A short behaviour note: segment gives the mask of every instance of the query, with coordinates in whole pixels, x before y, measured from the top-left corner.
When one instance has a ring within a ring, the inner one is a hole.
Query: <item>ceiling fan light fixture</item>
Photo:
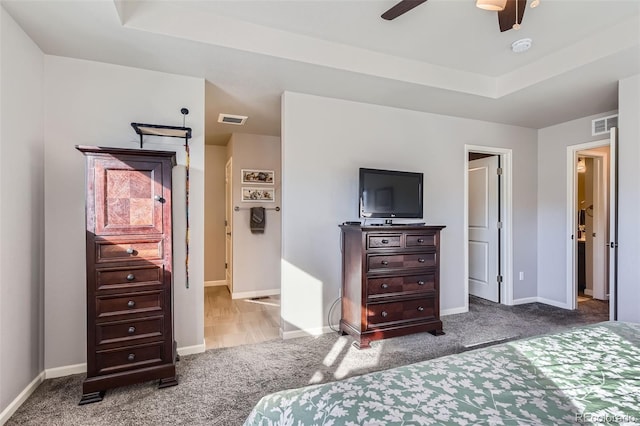
[[[507,0],[476,0],[476,7],[484,10],[495,11],[500,11],[504,10],[506,6]]]
[[[540,2],[540,0],[533,0],[531,4],[530,5],[531,8],[535,8],[539,6]]]

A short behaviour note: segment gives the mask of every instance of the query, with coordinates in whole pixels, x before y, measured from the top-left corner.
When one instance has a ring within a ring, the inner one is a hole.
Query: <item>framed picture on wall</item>
[[[273,185],[275,178],[275,172],[272,170],[265,170],[245,169],[241,170],[243,184],[269,184]]]
[[[242,202],[275,202],[275,188],[260,188],[242,187]]]

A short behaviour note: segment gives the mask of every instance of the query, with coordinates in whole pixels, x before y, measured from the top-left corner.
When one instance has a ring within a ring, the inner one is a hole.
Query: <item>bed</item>
[[[369,425],[494,424],[498,425],[535,424],[548,425],[609,423],[640,424],[640,323],[605,322],[571,329],[561,332],[502,344],[324,384],[277,392],[263,397],[246,420],[245,426],[292,425]]]

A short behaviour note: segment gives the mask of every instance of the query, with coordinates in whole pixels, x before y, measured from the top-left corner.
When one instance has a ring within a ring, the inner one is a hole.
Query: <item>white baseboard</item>
[[[568,304],[540,297],[537,297],[537,302],[557,307],[565,309],[570,309],[570,305],[569,307]]]
[[[34,378],[25,388],[0,414],[0,425],[4,425],[9,419],[27,399],[37,388],[43,381],[45,377],[45,372],[43,371]]]
[[[204,287],[225,286],[227,285],[227,280],[215,280],[213,281],[205,281],[204,283]]]
[[[86,373],[87,369],[87,363],[81,363],[77,364],[59,367],[47,369],[45,369],[45,379],[57,378],[71,375],[75,374]]]
[[[49,379],[63,377],[76,374],[86,373],[87,369],[87,363],[80,363],[82,364],[77,364],[65,366],[46,369],[43,373],[44,375],[44,379]],[[177,348],[178,354],[181,355],[187,355],[205,352],[205,344],[203,343],[198,345]]]
[[[537,297],[529,297],[525,298],[515,299],[512,301],[512,305],[518,305],[531,303],[535,303],[539,301],[539,298]]]
[[[274,289],[256,291],[238,292],[232,292],[232,299],[242,299],[258,297],[262,297],[276,295],[280,295],[280,288]]]
[[[206,346],[204,342],[202,344],[184,347],[181,347],[177,348],[178,353],[180,356],[184,356],[194,354],[201,353],[205,352]]]
[[[593,289],[586,289],[585,287],[584,294],[589,296],[593,296]]]
[[[310,329],[298,330],[283,332],[281,331],[280,333],[283,340],[301,337],[318,336],[329,333],[334,332],[328,325],[323,327],[314,328]]]
[[[462,307],[454,308],[442,310],[440,312],[440,316],[444,316],[468,312],[468,307]]]

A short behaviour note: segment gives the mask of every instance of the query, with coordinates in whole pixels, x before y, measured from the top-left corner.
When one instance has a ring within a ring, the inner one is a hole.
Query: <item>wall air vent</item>
[[[246,116],[234,115],[221,113],[218,118],[218,122],[220,123],[238,125],[244,125],[248,117]]]
[[[592,120],[592,136],[595,136],[609,133],[610,129],[618,126],[618,114]]]

